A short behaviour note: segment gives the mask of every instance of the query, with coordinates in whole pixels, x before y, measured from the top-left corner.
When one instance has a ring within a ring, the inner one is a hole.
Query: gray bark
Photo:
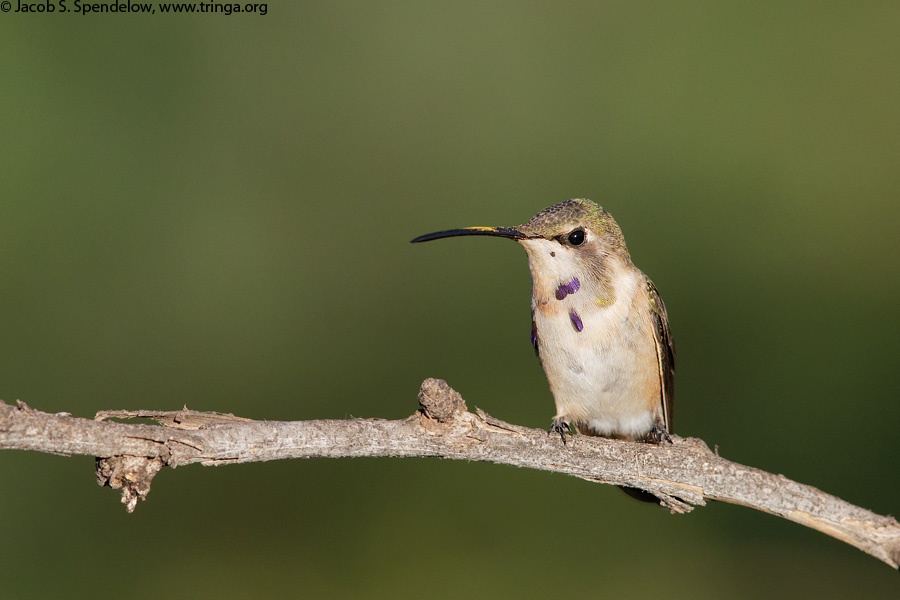
[[[569,435],[564,443],[559,436],[502,422],[481,411],[468,412],[462,397],[441,380],[427,379],[419,394],[420,410],[405,420],[356,419],[289,422],[255,421],[229,415],[191,411],[102,411],[94,420],[40,412],[20,402],[16,407],[0,402],[0,449],[33,450],[63,455],[80,454],[96,456],[98,483],[122,490],[122,500],[129,512],[148,494],[153,477],[164,466],[174,467],[197,463],[207,466],[291,458],[383,456],[404,457],[435,457],[492,462],[568,474],[591,481],[639,488],[655,495],[672,513],[684,513],[710,499],[739,504],[789,519],[846,542],[896,568],[900,567],[900,524],[890,516],[882,516],[785,477],[728,461],[711,452],[701,439],[672,437],[672,441],[656,445]],[[161,426],[113,422],[105,419],[143,417],[156,420]]]

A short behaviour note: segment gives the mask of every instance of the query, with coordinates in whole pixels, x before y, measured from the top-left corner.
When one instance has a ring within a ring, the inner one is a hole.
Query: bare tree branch
[[[672,512],[687,512],[711,499],[740,504],[789,519],[846,542],[896,568],[900,567],[900,524],[892,517],[882,516],[790,479],[722,459],[698,439],[673,437],[672,444],[650,445],[582,436],[569,437],[566,444],[543,431],[507,424],[480,411],[468,413],[464,400],[442,380],[427,379],[419,392],[420,410],[405,420],[356,419],[289,422],[255,421],[229,415],[191,411],[103,411],[93,420],[37,411],[20,402],[16,407],[0,402],[0,449],[24,449],[65,455],[83,454],[97,457],[98,483],[121,489],[128,512],[133,511],[139,498],[146,498],[153,476],[164,466],[176,467],[195,463],[214,465],[292,458],[382,456],[407,457],[435,457],[492,462],[568,474],[591,481],[634,487],[654,494]],[[108,418],[150,417],[164,426],[110,422]]]

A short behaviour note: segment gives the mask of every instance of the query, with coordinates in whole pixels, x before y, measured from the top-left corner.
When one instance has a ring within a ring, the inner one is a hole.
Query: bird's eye
[[[574,246],[578,246],[582,244],[585,240],[585,233],[583,229],[575,229],[568,234],[567,239],[570,245]]]

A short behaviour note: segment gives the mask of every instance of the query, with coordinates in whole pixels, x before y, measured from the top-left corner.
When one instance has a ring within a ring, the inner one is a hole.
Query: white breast
[[[637,439],[642,437],[651,429],[660,410],[658,365],[643,274],[611,258],[608,270],[615,300],[607,306],[597,305],[597,288],[583,281],[577,291],[560,300],[543,294],[533,297],[534,320],[539,340],[539,354],[556,403],[557,415],[599,435]],[[569,281],[574,275],[560,273],[559,282]],[[579,332],[574,314],[583,326]]]

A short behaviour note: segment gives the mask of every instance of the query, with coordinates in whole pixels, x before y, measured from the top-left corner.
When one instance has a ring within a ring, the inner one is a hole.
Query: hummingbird
[[[543,209],[525,224],[515,227],[469,227],[426,234],[411,240],[415,243],[456,236],[495,236],[514,240],[526,250],[533,287],[531,303],[531,342],[542,364],[557,408],[548,432],[560,435],[565,444],[567,432],[625,440],[658,443],[669,438],[672,426],[675,354],[665,306],[653,282],[633,264],[619,225],[606,210],[588,199],[571,199]]]

